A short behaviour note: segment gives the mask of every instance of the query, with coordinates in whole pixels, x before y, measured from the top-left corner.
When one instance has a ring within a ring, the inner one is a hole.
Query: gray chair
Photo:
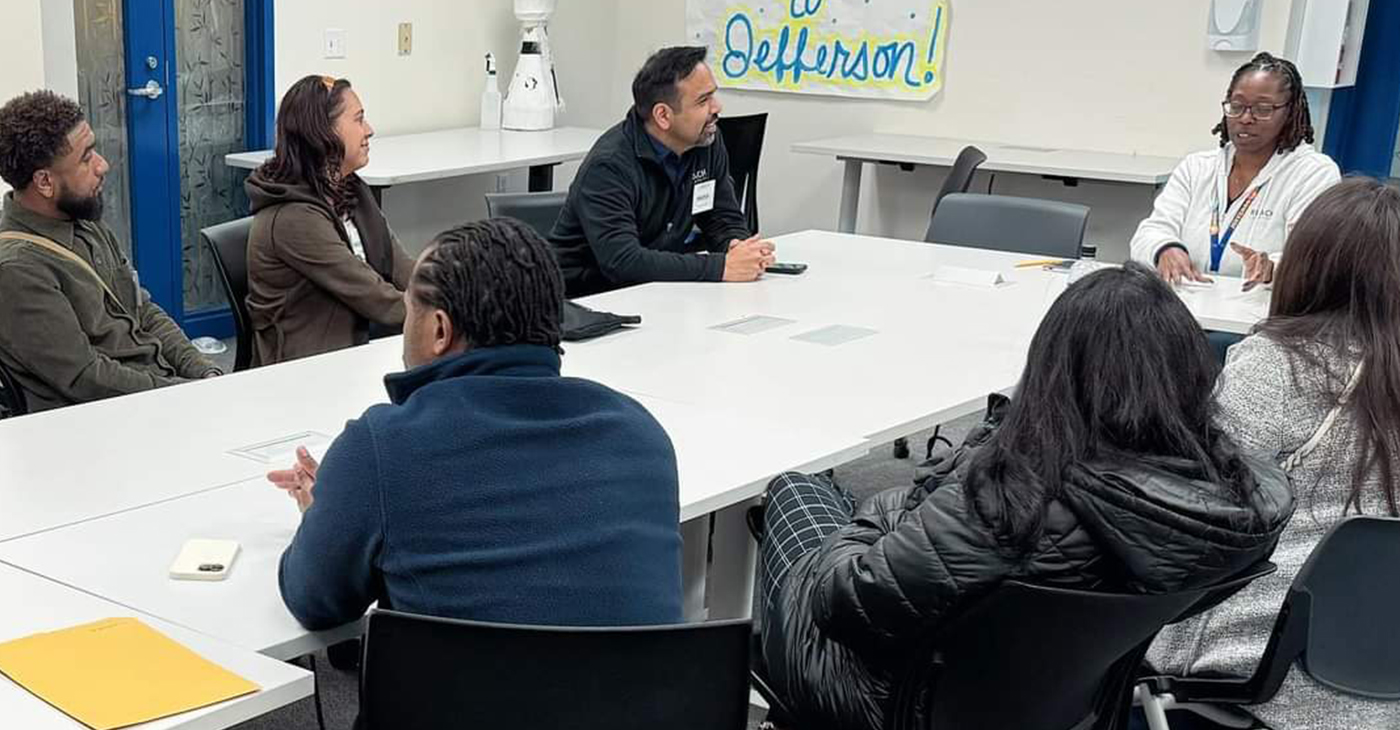
[[[1225,726],[1248,728],[1255,721],[1243,708],[1273,699],[1290,670],[1302,671],[1318,683],[1346,695],[1377,700],[1400,701],[1400,633],[1394,629],[1395,616],[1400,616],[1400,584],[1394,580],[1394,566],[1400,562],[1400,519],[1358,516],[1337,523],[1319,542],[1294,579],[1282,605],[1257,669],[1249,678],[1149,677],[1138,689],[1151,729],[1167,730],[1166,709],[1187,709]]]
[[[552,191],[529,193],[494,193],[485,195],[489,217],[508,217],[518,219],[531,227],[543,237],[548,238],[565,203],[567,196],[567,191]]]
[[[970,145],[963,148],[955,160],[953,165],[933,203],[930,214],[930,222],[925,238],[926,242],[935,242],[934,238],[933,217],[937,213],[938,207],[942,200],[951,194],[967,192],[971,184],[975,171],[987,158],[985,153],[975,146]]]
[[[746,727],[749,695],[748,675],[751,623],[745,620],[642,627],[553,627],[494,624],[375,610],[368,617],[360,696],[360,722],[363,729],[421,730],[468,726],[485,730],[513,728],[570,728],[574,730],[620,730],[650,728],[681,730],[741,730]]]
[[[24,393],[11,373],[4,365],[0,362],[0,419],[8,418],[27,414],[27,401]]]
[[[1089,207],[1076,204],[1029,198],[956,192],[944,194],[936,201],[925,240],[932,243],[1051,256],[1071,259],[1079,257],[1089,213]],[[907,439],[899,437],[893,444],[892,453],[895,458],[907,458],[909,454]],[[982,153],[974,147],[966,147],[954,164],[969,163]],[[931,456],[934,441],[939,438],[936,432],[927,445]],[[968,183],[975,166],[966,172]]]
[[[942,199],[933,215],[927,235],[928,241],[944,244],[1067,258],[1079,258],[1090,209],[1083,205],[1038,199],[996,195],[952,193]]]
[[[234,368],[235,372],[245,370],[250,366],[252,353],[252,328],[248,313],[246,301],[248,290],[247,259],[247,246],[253,220],[251,216],[202,229],[199,234],[212,253],[215,266],[231,309],[235,327],[236,344]]]

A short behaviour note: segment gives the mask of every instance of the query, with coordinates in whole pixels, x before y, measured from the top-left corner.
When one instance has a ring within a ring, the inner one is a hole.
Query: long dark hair
[[[1281,89],[1290,95],[1287,108],[1288,114],[1276,143],[1276,151],[1293,151],[1301,142],[1313,143],[1315,138],[1308,103],[1300,73],[1292,62],[1262,51],[1235,71],[1226,94],[1227,101],[1242,77],[1252,72],[1267,72],[1279,78]],[[1220,146],[1224,147],[1229,141],[1227,119],[1222,115],[1220,121],[1211,131],[1220,137]]]
[[[352,88],[348,80],[310,74],[296,82],[283,97],[277,114],[275,154],[261,168],[261,175],[274,182],[309,185],[318,197],[327,201],[340,217],[347,216],[354,206],[352,183],[353,175],[341,178],[340,167],[345,155],[344,146],[335,130],[335,120],[343,110],[345,93]]]
[[[1362,371],[1350,401],[1350,412],[1358,431],[1363,451],[1352,472],[1352,486],[1345,508],[1360,511],[1363,483],[1376,470],[1390,515],[1398,516],[1394,459],[1400,455],[1400,192],[1370,178],[1349,178],[1320,194],[1301,214],[1287,241],[1286,253],[1276,270],[1269,317],[1255,329],[1287,347],[1294,356],[1326,369],[1318,344],[1338,355],[1359,354]],[[1352,373],[1327,373],[1335,394],[1339,397]]]
[[[993,529],[1002,545],[1027,545],[1040,535],[1047,502],[1063,493],[1068,468],[1079,463],[1110,457],[1167,465],[1225,484],[1237,498],[1245,496],[1236,476],[1243,467],[1233,443],[1211,424],[1214,411],[1213,387],[1221,369],[1200,327],[1180,299],[1155,272],[1135,262],[1121,268],[1098,271],[1069,286],[1050,308],[1033,337],[1018,390],[999,429],[973,459],[964,485],[971,510]]]
[[[424,253],[411,278],[409,292],[421,304],[447,312],[455,330],[472,348],[522,344],[544,345],[560,351],[562,313],[564,290],[563,279],[549,244],[531,227],[513,218],[493,218],[464,224],[438,234]]]

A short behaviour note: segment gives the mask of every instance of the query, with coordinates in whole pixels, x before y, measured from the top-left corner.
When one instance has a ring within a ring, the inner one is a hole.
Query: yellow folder
[[[257,691],[260,687],[205,659],[134,618],[111,618],[62,630],[42,633],[0,644],[0,671],[25,689],[94,730],[112,730],[177,714]]]

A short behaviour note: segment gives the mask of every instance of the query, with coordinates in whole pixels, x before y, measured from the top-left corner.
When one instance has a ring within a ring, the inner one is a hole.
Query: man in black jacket
[[[632,83],[634,105],[624,121],[604,133],[580,167],[550,238],[557,251],[569,298],[652,281],[754,281],[774,262],[773,245],[747,230],[728,171],[728,157],[716,125],[721,109],[713,74],[705,62],[705,47],[675,47],[658,50],[646,62]]]

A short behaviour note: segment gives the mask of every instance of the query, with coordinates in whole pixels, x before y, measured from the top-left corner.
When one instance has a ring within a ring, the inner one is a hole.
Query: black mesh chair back
[[[550,192],[504,193],[489,193],[485,197],[489,217],[508,217],[517,219],[527,224],[547,240],[566,202],[567,191],[548,191]]]
[[[573,730],[614,730],[666,728],[670,730],[743,730],[747,723],[750,622],[743,620],[654,627],[574,628],[490,624],[375,610],[369,616],[361,681],[361,721],[368,730],[423,730],[456,727],[501,730],[520,728],[569,728]]]
[[[202,229],[200,235],[212,253],[217,272],[230,306],[234,322],[236,345],[234,371],[248,370],[252,355],[252,328],[248,313],[246,300],[248,292],[247,255],[248,242],[253,220],[251,216]]]
[[[759,233],[757,194],[757,177],[766,127],[767,113],[719,118],[718,125],[729,160],[730,175],[750,232]]]
[[[27,414],[27,403],[25,395],[10,371],[0,361],[0,419]]]
[[[1124,728],[1137,669],[1150,642],[1164,625],[1189,615],[1208,602],[1219,600],[1275,568],[1264,562],[1244,574],[1205,588],[1158,595],[1112,594],[1010,583],[998,588],[940,631],[933,641],[932,661],[922,661],[897,684],[886,725],[897,730],[925,730],[951,728],[962,730],[1104,730]]]
[[[975,146],[969,145],[961,150],[943,183],[933,203],[930,214],[930,224],[925,237],[926,242],[934,242],[933,235],[934,231],[932,221],[940,203],[947,195],[955,193],[966,193],[970,187],[975,171],[987,158],[985,153]]]
[[[1079,258],[1089,212],[1089,207],[1071,203],[1020,197],[963,193],[951,193],[941,200],[932,218],[926,239],[933,243],[1051,256],[1070,259]]]

